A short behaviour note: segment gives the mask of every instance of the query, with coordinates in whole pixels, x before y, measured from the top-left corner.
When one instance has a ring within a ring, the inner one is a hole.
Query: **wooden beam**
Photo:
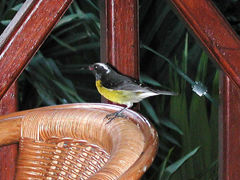
[[[240,135],[240,94],[239,90],[240,84],[240,42],[238,37],[218,10],[210,0],[193,1],[185,0],[169,0],[174,7],[193,32],[194,34],[203,46],[225,73],[221,79],[221,83],[220,94],[221,100],[219,126],[219,178],[222,180],[238,180],[240,176],[240,151],[239,149],[240,143],[239,139]]]
[[[228,23],[220,12],[214,5],[212,1],[208,0],[195,1],[183,0],[169,0],[173,5],[179,14],[187,24],[193,32],[195,36],[200,42],[207,51],[219,65],[221,68],[228,76],[231,79],[240,87],[240,62],[239,64],[240,54],[239,50],[240,46],[240,42],[238,36]]]
[[[13,82],[14,82],[24,69],[32,57],[37,51],[43,42],[47,37],[55,25],[67,9],[70,4],[73,0],[27,0],[23,5],[12,21],[4,31],[0,37],[0,99],[2,98]]]
[[[0,101],[0,114],[4,114],[12,112],[16,110],[17,99],[16,86],[12,85],[16,80],[21,73],[29,62],[32,57],[37,51],[40,47],[43,42],[47,37],[52,30],[55,24],[56,24],[72,2],[72,0],[27,0],[23,5],[11,22],[4,31],[0,37]],[[15,169],[15,162],[17,154],[17,145],[13,144],[14,145],[5,146],[0,149],[0,179],[7,179],[9,180],[14,179]]]

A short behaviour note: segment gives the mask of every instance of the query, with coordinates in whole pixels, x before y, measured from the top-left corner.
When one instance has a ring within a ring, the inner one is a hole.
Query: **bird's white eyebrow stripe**
[[[109,67],[105,64],[101,63],[95,63],[98,64],[100,66],[102,66],[106,71],[106,73],[109,73],[110,71]]]

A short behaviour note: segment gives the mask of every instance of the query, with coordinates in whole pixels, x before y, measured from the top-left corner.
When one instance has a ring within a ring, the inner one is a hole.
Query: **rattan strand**
[[[96,174],[92,175],[89,179],[100,180],[135,180],[140,178],[147,169],[154,159],[158,145],[158,140],[157,133],[145,118],[133,111],[127,109],[124,113],[130,119],[124,119],[118,118],[107,125],[103,120],[107,113],[119,111],[122,107],[107,104],[97,103],[78,103],[46,107],[17,112],[0,116],[0,146],[15,143],[21,139],[20,146],[20,155],[19,166],[16,179],[47,179],[47,177],[31,178],[34,174],[35,177],[43,172],[47,175],[51,167],[55,170],[54,166],[46,166],[51,158],[52,164],[59,161],[60,157],[55,153],[60,152],[61,148],[70,141],[85,139],[87,143],[96,146],[105,150],[105,152],[110,154],[110,158],[107,162]],[[24,168],[33,169],[27,174],[23,173]],[[66,168],[73,164],[70,160],[66,162]],[[60,179],[63,177],[48,177],[48,179]],[[47,142],[47,147],[43,146]],[[41,158],[43,153],[45,158]],[[51,157],[52,153],[56,157]],[[90,149],[87,145],[86,150]],[[56,162],[54,158],[59,159]],[[41,161],[41,167],[39,164]]]
[[[103,121],[107,113],[106,111],[87,109],[43,110],[38,111],[26,113],[23,119],[21,125],[20,155],[18,160],[17,179],[88,179],[89,177],[92,179],[118,179],[139,157],[143,151],[144,143],[144,138],[140,128],[130,121],[126,119],[118,119],[108,125]],[[89,147],[91,151],[88,151]]]
[[[56,138],[50,139],[45,142],[36,141],[32,139],[28,138],[21,138],[20,143],[20,153],[18,161],[17,170],[17,179],[26,179],[26,177],[29,179],[46,179],[50,180],[55,179],[66,179],[73,180],[78,179],[83,180],[87,179],[94,174],[100,170],[106,163],[109,159],[110,155],[104,150],[100,147],[89,143],[86,141],[76,140],[69,138]]]

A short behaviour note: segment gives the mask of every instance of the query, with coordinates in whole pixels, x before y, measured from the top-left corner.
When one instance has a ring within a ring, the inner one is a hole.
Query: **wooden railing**
[[[226,21],[219,12],[209,0],[194,1],[184,0],[169,0],[183,19],[194,33],[212,57],[220,66],[225,73],[221,78],[222,85],[220,89],[220,94],[222,99],[220,111],[219,131],[219,135],[220,144],[219,149],[220,169],[219,171],[220,179],[227,180],[237,180],[240,176],[240,152],[239,148],[240,144],[239,138],[240,134],[240,125],[239,121],[240,113],[240,95],[239,91],[240,83],[240,64],[239,62],[240,52],[239,53],[240,43],[238,38]],[[12,85],[41,45],[73,0],[30,0],[25,2],[23,6],[9,25],[0,38],[0,98],[2,98],[0,106],[2,114],[11,112],[16,110],[16,86]],[[116,66],[120,71],[133,77],[138,78],[139,72],[138,18],[138,0],[117,0],[113,1],[105,0],[101,0],[101,59],[102,59]],[[14,163],[16,156],[16,145],[1,148],[0,153],[0,179],[13,179],[14,175]]]

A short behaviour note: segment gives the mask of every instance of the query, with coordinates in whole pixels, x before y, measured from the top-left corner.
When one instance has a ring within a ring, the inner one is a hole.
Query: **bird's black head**
[[[104,63],[96,63],[94,64],[89,66],[89,70],[93,72],[97,80],[100,79],[101,79],[102,76],[109,74],[112,70],[110,66]]]

